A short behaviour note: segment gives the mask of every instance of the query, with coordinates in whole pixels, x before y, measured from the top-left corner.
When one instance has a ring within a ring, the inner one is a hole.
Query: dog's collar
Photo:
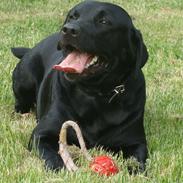
[[[114,89],[112,89],[108,94],[108,99],[109,97],[108,102],[109,103],[110,103],[117,97],[123,94],[124,94],[125,90],[126,92],[127,86],[126,88],[128,78],[132,75],[130,74],[134,72],[128,72],[124,78],[123,76],[123,82],[120,82],[122,83],[114,87]]]
[[[125,86],[126,85],[122,84],[117,86],[112,90],[111,94],[112,92],[112,95],[109,100],[108,103],[111,103],[113,99],[119,95],[123,94],[125,90]]]
[[[82,89],[83,90],[88,93],[93,94],[98,97],[102,98],[109,104],[115,99],[123,94],[123,96],[125,92],[126,94],[127,86],[127,81],[129,77],[131,74],[128,72],[125,77],[124,76],[121,83],[119,80],[118,85],[112,87],[115,87],[111,89],[108,91],[104,91],[106,90],[102,91],[101,90],[99,91],[98,89],[94,91],[95,90],[92,90],[81,87]]]
[[[113,88],[110,92],[104,93],[99,92],[98,95],[101,97],[105,97],[103,98],[107,99],[107,102],[110,103],[117,97],[121,95],[125,92],[125,85],[123,84],[121,84],[116,86],[115,85],[114,90]]]

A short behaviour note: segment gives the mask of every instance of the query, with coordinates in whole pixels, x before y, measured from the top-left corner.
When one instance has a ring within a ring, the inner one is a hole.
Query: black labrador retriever
[[[13,54],[20,59],[13,73],[13,89],[16,101],[15,108],[16,112],[25,113],[36,105],[37,125],[33,131],[29,145],[29,149],[36,147],[41,158],[45,160],[45,164],[48,169],[59,170],[64,166],[62,160],[58,154],[58,145],[59,131],[64,121],[71,120],[76,121],[80,127],[85,141],[88,148],[99,146],[109,151],[116,153],[123,151],[124,158],[135,157],[138,161],[140,170],[144,170],[147,157],[147,149],[143,123],[144,110],[146,94],[145,93],[145,83],[144,76],[141,70],[148,58],[148,53],[140,32],[134,26],[130,17],[126,11],[117,5],[102,2],[90,1],[86,1],[77,5],[69,11],[61,31],[50,36],[42,41],[33,48],[12,48]],[[69,144],[73,144],[78,145],[75,132],[70,128],[67,137]]]

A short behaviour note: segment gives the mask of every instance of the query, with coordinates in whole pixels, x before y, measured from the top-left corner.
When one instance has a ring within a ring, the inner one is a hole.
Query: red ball
[[[91,163],[90,162],[90,167],[92,171],[99,173],[99,175],[104,175],[108,176],[113,175],[119,172],[119,170],[115,163],[114,162],[110,157],[106,156],[99,156],[94,158],[93,159]]]

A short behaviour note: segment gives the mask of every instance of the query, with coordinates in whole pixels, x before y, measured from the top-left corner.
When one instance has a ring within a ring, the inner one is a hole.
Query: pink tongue
[[[53,66],[53,70],[54,69],[65,72],[72,73],[77,73],[81,74],[84,70],[86,65],[92,60],[93,56],[86,53],[80,53],[76,51],[72,52],[60,63],[61,64],[55,65]]]

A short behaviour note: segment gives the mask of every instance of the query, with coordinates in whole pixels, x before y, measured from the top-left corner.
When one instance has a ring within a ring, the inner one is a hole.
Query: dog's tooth
[[[88,68],[90,66],[89,62],[85,67],[86,68]]]
[[[91,66],[92,65],[94,64],[91,62],[87,64],[86,67],[87,68]]]
[[[95,56],[90,63],[89,63],[84,67],[87,68],[97,63],[98,59],[98,58],[99,57]]]
[[[88,68],[89,67],[89,63],[88,62],[85,66],[85,68]]]
[[[97,62],[98,58],[96,55],[92,60],[91,64],[92,63],[93,64]]]

